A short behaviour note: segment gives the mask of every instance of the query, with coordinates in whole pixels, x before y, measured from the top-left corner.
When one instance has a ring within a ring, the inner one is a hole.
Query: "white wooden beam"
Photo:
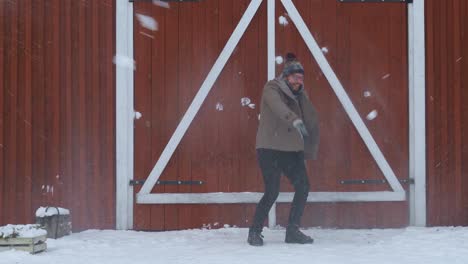
[[[268,68],[268,80],[273,80],[276,76],[276,60],[275,29],[276,25],[275,12],[275,7],[276,5],[275,0],[267,0],[267,28],[268,52],[267,56],[268,60],[267,62]],[[268,224],[270,228],[276,227],[276,204],[275,202],[269,212],[268,219]]]
[[[425,21],[424,0],[414,0],[414,3],[408,5],[408,28],[409,36],[408,40],[409,58],[409,106],[410,116],[409,125],[410,129],[409,136],[410,147],[409,151],[410,157],[410,178],[414,180],[414,185],[410,185],[410,224],[414,226],[426,226],[426,148],[425,99],[426,101],[425,86]]]
[[[133,100],[134,96],[133,89],[134,81],[133,68],[119,66],[117,62],[116,71],[116,229],[124,230],[133,228],[133,188],[129,185],[129,181],[133,178],[133,131],[134,111]],[[126,0],[117,0],[116,5],[116,57],[125,57],[133,60],[133,4]]]
[[[140,204],[227,204],[250,203],[258,203],[264,193],[244,192],[239,192],[237,193],[163,193],[141,194],[137,195],[137,202]],[[310,192],[307,201],[310,202],[365,202],[388,201],[406,201],[406,193],[404,192],[380,191],[382,192]],[[295,193],[291,192],[289,193],[280,193],[280,194],[277,200],[278,203],[291,203]]]
[[[162,153],[160,157],[140,191],[139,194],[149,194],[155,185],[180,142],[182,138],[185,134],[194,118],[218,77],[234,50],[261,4],[263,0],[252,0],[236,28],[209,73],[185,114],[168,143]]]
[[[291,0],[281,0],[289,16],[296,26],[316,61],[329,82],[336,95],[363,140],[392,189],[397,192],[405,191],[395,175],[392,169],[360,116],[346,92],[343,86],[337,77],[321,50],[315,39],[309,30],[307,26]]]

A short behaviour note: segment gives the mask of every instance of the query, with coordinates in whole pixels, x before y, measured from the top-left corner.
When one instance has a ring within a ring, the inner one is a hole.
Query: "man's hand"
[[[300,119],[296,119],[293,123],[293,125],[298,131],[302,136],[302,137],[309,136],[309,135],[305,126],[302,120]]]

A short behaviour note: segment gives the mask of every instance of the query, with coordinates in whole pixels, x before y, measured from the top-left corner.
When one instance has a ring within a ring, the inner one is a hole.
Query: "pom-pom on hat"
[[[298,73],[304,74],[304,69],[302,65],[298,60],[295,54],[293,53],[287,53],[286,56],[283,72],[283,75],[286,76],[293,74]]]

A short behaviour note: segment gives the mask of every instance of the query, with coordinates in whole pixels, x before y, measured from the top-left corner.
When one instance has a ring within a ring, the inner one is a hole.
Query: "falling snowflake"
[[[135,119],[137,119],[137,120],[141,118],[142,116],[143,115],[139,112],[135,112]]]
[[[241,99],[241,105],[244,106],[248,106],[251,102],[250,98],[246,97],[242,98]]]
[[[256,105],[252,103],[248,105],[251,109],[255,109],[255,107]]]
[[[288,25],[289,23],[286,17],[282,16],[280,16],[278,20],[279,20],[279,24],[283,25],[284,26]]]
[[[283,61],[284,61],[282,56],[277,56],[275,59],[276,63],[279,65],[283,63]]]
[[[222,104],[218,102],[216,105],[216,110],[219,111],[223,111],[224,109],[223,105]]]
[[[372,120],[376,118],[378,114],[377,110],[374,110],[370,112],[366,117],[367,120]]]
[[[371,96],[371,92],[367,91],[365,91],[363,95],[365,96],[363,97],[370,97]]]
[[[324,54],[325,52],[325,54],[329,52],[328,48],[326,47],[324,47],[321,49]]]
[[[144,15],[140,14],[136,14],[137,18],[141,25],[143,27],[153,31],[157,31],[158,29],[158,24],[156,20],[149,16]]]
[[[140,31],[139,33],[142,35],[146,36],[150,38],[154,39],[154,36],[151,35],[146,33],[147,32]]]
[[[387,74],[383,76],[382,79],[386,79],[390,77],[391,75],[392,74]]]
[[[170,8],[169,3],[157,0],[154,0],[152,1],[154,5],[165,8]]]

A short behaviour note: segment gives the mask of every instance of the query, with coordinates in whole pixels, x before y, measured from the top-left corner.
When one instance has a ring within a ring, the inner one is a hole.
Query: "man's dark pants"
[[[251,228],[260,231],[262,230],[264,221],[267,219],[268,213],[278,196],[280,187],[280,180],[282,173],[286,176],[294,187],[295,193],[292,203],[288,223],[288,227],[298,227],[303,213],[309,191],[309,183],[305,165],[303,152],[292,152],[267,149],[257,149],[257,158],[264,179],[265,191],[263,196],[257,206],[253,223]]]

